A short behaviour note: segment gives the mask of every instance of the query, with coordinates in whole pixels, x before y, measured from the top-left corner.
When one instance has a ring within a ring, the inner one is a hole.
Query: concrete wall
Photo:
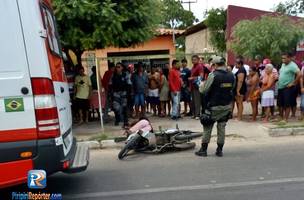
[[[214,50],[212,46],[209,42],[210,38],[210,33],[207,28],[194,33],[187,36],[186,35],[185,44],[186,47],[185,52],[187,54],[204,53],[208,52],[213,52]]]

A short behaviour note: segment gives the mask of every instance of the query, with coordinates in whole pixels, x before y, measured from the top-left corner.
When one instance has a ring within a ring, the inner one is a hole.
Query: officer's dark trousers
[[[128,115],[127,98],[127,92],[123,91],[121,92],[114,92],[113,95],[113,107],[115,115],[115,120],[117,123],[123,120],[125,125],[129,124],[128,123]]]
[[[217,143],[220,144],[224,144],[225,142],[225,129],[227,122],[225,121],[223,122],[217,122]],[[210,141],[212,131],[214,124],[214,123],[212,124],[203,126],[204,130],[202,141],[202,143],[209,143]]]

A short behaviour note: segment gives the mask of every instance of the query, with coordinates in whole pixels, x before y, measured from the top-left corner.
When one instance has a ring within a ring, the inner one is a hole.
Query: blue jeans
[[[172,106],[172,110],[171,117],[179,117],[180,115],[179,111],[180,112],[179,106],[180,108],[180,95],[181,95],[180,91],[175,93],[177,93],[175,96],[173,91],[172,93],[171,91]]]
[[[139,94],[135,94],[134,98],[134,102],[135,106],[144,106],[145,104],[145,98],[144,94],[138,93]]]

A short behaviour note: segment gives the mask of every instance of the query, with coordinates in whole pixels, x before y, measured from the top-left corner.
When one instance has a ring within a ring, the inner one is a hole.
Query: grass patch
[[[274,125],[278,125],[276,126],[282,127],[287,125],[287,123],[283,121],[278,122],[274,123]]]
[[[284,123],[278,123],[274,124],[277,126],[273,128],[270,129],[283,128],[304,128],[304,124],[303,122],[301,123],[294,124],[290,124],[286,123],[288,124]]]

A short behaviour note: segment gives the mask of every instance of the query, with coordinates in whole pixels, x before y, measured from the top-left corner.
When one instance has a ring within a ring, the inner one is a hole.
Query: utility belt
[[[208,107],[204,109],[201,115],[200,120],[201,124],[206,126],[214,124],[216,122],[227,122],[231,116],[232,110],[229,105],[225,106],[222,106]]]

